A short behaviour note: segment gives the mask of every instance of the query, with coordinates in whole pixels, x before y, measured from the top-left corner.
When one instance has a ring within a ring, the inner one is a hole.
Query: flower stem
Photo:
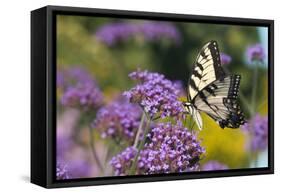
[[[136,149],[139,141],[140,136],[144,123],[145,117],[145,113],[142,114],[142,115],[140,124],[137,132],[133,146],[134,146]]]
[[[98,167],[103,174],[104,170],[104,169],[102,164],[99,158],[97,153],[96,152],[95,143],[94,145],[93,136],[93,131],[90,125],[88,128],[89,129],[90,137],[90,147],[94,158]]]
[[[257,86],[258,70],[258,66],[257,62],[254,62],[255,67],[254,70],[253,84],[252,95],[251,99],[252,103],[251,106],[252,104],[252,113],[255,113],[256,109],[256,100]]]
[[[145,144],[146,137],[149,131],[150,127],[150,121],[152,120],[148,119],[147,120],[147,121],[143,136],[143,138],[139,146],[138,151],[135,157],[129,172],[130,175],[134,175],[136,172],[137,167],[137,163],[140,152],[143,148]]]

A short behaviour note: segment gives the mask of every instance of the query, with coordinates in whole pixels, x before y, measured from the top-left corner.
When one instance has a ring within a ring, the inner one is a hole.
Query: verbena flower
[[[63,88],[64,84],[64,76],[62,71],[58,70],[57,72],[56,79],[56,84],[57,88]]]
[[[201,155],[206,151],[201,146],[195,135],[191,133],[185,128],[181,124],[173,125],[170,123],[158,123],[151,131],[147,136],[147,141],[144,147],[140,152],[137,163],[137,167],[136,174],[150,174],[167,173],[184,172],[198,170],[199,168],[199,162]],[[132,164],[137,152],[136,148],[132,147],[128,147],[122,152],[116,156],[112,158],[111,163],[116,175],[126,175]]]
[[[67,166],[61,163],[57,163],[56,170],[56,179],[59,180],[69,179],[69,175],[68,173]]]
[[[68,87],[69,86],[74,85],[78,83],[85,83],[94,81],[93,77],[83,68],[78,66],[74,66],[69,68],[63,69],[61,69],[57,71],[57,86],[60,86],[64,88],[64,89]]]
[[[112,46],[116,44],[117,42],[126,40],[130,38],[139,31],[138,26],[134,24],[126,23],[113,23],[111,24],[107,24],[100,27],[95,34],[96,38],[109,46]]]
[[[61,158],[67,151],[71,149],[72,145],[72,140],[71,142],[70,138],[64,136],[60,136],[56,138],[56,145],[57,157],[60,157]]]
[[[73,159],[67,158],[69,159],[61,158],[57,158],[56,175],[57,179],[70,179],[81,178],[85,178],[90,176],[92,172],[92,166],[87,160],[83,159]]]
[[[118,141],[125,139],[131,143],[134,139],[135,135],[139,125],[140,124],[141,110],[138,106],[130,103],[126,100],[118,100],[106,106],[101,108],[97,113],[96,119],[93,121],[92,127],[98,130],[103,138],[111,137]]]
[[[129,39],[134,38],[138,36],[142,36],[145,40],[149,41],[153,41],[163,39],[168,39],[176,43],[178,43],[180,39],[180,35],[178,31],[175,26],[170,23],[156,22],[133,23],[124,23],[118,22],[116,23],[112,23],[101,26],[96,32],[95,35],[97,39],[103,42],[109,46],[112,46],[118,43],[118,42],[125,41]]]
[[[141,28],[141,32],[147,40],[159,40],[163,38],[166,38],[172,40],[176,43],[178,43],[180,40],[180,35],[176,27],[170,23],[165,22],[145,22],[139,27]]]
[[[205,171],[220,170],[224,170],[228,169],[228,166],[217,161],[211,161],[207,162],[207,163],[203,165],[202,170]]]
[[[162,173],[181,172],[192,171],[198,169],[200,157],[204,152],[204,150],[201,146],[195,135],[190,132],[179,123],[175,125],[168,123],[158,123],[151,131],[148,135],[148,141],[145,146],[145,150],[142,152],[141,157],[139,161],[138,166],[141,170],[148,171],[148,173]]]
[[[69,177],[73,179],[78,178],[86,178],[90,176],[91,176],[92,170],[92,166],[87,160],[81,159],[70,159],[72,160],[67,160],[67,168]]]
[[[226,65],[230,63],[232,60],[231,56],[228,55],[224,53],[220,53],[220,57],[221,63],[222,65]]]
[[[65,106],[74,107],[84,109],[88,109],[95,108],[99,107],[102,103],[103,100],[103,96],[100,90],[95,81],[92,77],[88,72],[81,68],[72,68],[65,71],[63,75],[64,84],[63,94],[61,98],[61,104]]]
[[[136,148],[132,146],[133,147],[128,147],[123,151],[115,156],[111,159],[110,163],[114,170],[116,176],[118,176],[127,175],[132,165],[134,159],[137,153],[137,149]]]
[[[266,149],[268,145],[268,117],[266,116],[261,116],[258,114],[257,114],[247,123],[242,126],[242,127],[245,131],[249,133],[250,137],[250,141],[248,145],[247,145],[250,150],[253,151],[261,151]]]
[[[180,80],[176,80],[173,82],[175,87],[179,92],[178,94],[179,96],[180,97],[186,97],[187,96],[185,84]]]
[[[184,111],[181,103],[178,99],[178,95],[180,91],[176,88],[179,88],[171,81],[167,79],[162,75],[158,73],[153,73],[146,71],[137,71],[130,74],[129,77],[134,80],[136,80],[140,83],[128,91],[124,92],[124,94],[130,101],[134,103],[138,103],[151,118],[157,117],[159,114],[162,118],[164,117],[173,116],[177,116]]]
[[[263,61],[265,58],[265,53],[264,49],[261,44],[256,44],[249,46],[246,51],[246,54],[248,62],[251,63],[255,61],[258,61],[263,62]]]
[[[96,108],[100,106],[102,102],[103,98],[103,97],[99,89],[95,84],[91,83],[87,83],[81,84],[80,83],[76,85],[68,87],[61,99],[61,101],[62,105],[72,107],[76,107],[84,109]]]

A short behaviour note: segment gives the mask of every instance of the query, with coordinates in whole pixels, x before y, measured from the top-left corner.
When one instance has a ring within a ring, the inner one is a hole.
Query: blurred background
[[[114,176],[109,162],[110,158],[124,149],[128,144],[117,147],[107,138],[103,138],[101,133],[96,130],[89,129],[99,110],[119,98],[123,92],[131,88],[134,84],[127,74],[138,69],[164,74],[166,78],[178,83],[182,89],[180,99],[185,98],[186,93],[185,89],[196,57],[202,46],[210,40],[217,40],[221,54],[221,60],[226,71],[232,74],[240,74],[242,78],[240,88],[239,100],[246,117],[247,124],[238,129],[222,129],[210,118],[203,113],[204,130],[200,131],[198,135],[202,145],[206,150],[201,162],[201,170],[216,170],[267,167],[268,152],[267,148],[268,134],[267,120],[268,110],[268,66],[267,61],[268,33],[265,27],[174,22],[166,22],[142,20],[135,20],[112,18],[104,18],[80,16],[57,16],[57,179],[80,178],[103,176]],[[94,85],[79,87],[79,92],[94,93],[92,104],[86,104],[91,108],[92,112],[77,104],[72,100],[78,90],[68,92],[69,87],[76,83],[78,79],[88,83],[89,79]],[[102,164],[98,164],[94,158],[98,157]],[[104,168],[101,172],[99,165],[103,164]],[[94,157],[92,153],[93,148],[96,152]]]

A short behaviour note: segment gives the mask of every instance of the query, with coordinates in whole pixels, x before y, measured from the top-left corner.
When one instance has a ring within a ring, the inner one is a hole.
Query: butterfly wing
[[[188,106],[188,112],[189,112],[193,119],[196,123],[199,129],[202,130],[202,124],[203,126],[202,119],[202,118],[198,110],[193,106]]]
[[[237,97],[239,90],[240,81],[241,77],[239,75],[227,76],[226,75],[221,65],[220,59],[220,55],[218,45],[216,41],[211,41],[205,44],[199,53],[195,62],[192,74],[189,81],[188,90],[188,97],[191,104],[193,104],[194,108],[198,110],[196,114],[200,111],[203,111],[216,121],[222,128],[227,127],[233,128],[237,128],[245,122],[243,114],[240,109],[240,107],[238,104]]]
[[[196,59],[196,61],[194,65],[192,74],[189,80],[188,91],[188,97],[190,101],[195,98],[195,97],[198,93],[200,91],[208,85],[218,79],[220,80],[224,78],[225,77],[225,73],[222,67],[221,68],[220,56],[217,42],[215,41],[211,41],[206,44],[203,47],[199,53]]]
[[[241,110],[237,100],[238,95],[241,76],[238,75],[226,76],[223,80],[217,80],[207,86],[202,90],[198,92],[198,95],[194,99],[193,105],[200,111],[202,111],[209,115],[212,118],[219,124],[221,128],[227,127],[232,128],[237,128],[241,125],[245,123],[244,116]]]

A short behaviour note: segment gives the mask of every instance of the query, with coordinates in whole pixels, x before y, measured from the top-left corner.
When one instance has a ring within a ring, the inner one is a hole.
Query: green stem
[[[256,100],[257,86],[258,70],[258,66],[257,62],[254,62],[255,67],[254,70],[253,84],[252,95],[251,99],[252,103],[251,105],[252,107],[252,113],[254,114],[256,111]]]
[[[95,143],[94,145],[93,136],[93,131],[91,127],[92,126],[88,126],[89,131],[90,135],[90,147],[94,158],[97,164],[97,165],[102,173],[104,172],[104,169],[102,164],[99,158],[97,153],[96,152]]]
[[[137,132],[133,146],[134,146],[136,149],[139,141],[139,139],[140,135],[142,130],[145,118],[145,113],[143,112],[141,119],[141,121]]]
[[[146,137],[149,131],[150,127],[150,121],[152,120],[148,119],[147,120],[147,121],[143,136],[143,138],[139,146],[138,151],[134,159],[133,163],[129,172],[130,175],[132,175],[136,174],[137,164],[138,159],[140,152],[143,148],[145,144]]]

